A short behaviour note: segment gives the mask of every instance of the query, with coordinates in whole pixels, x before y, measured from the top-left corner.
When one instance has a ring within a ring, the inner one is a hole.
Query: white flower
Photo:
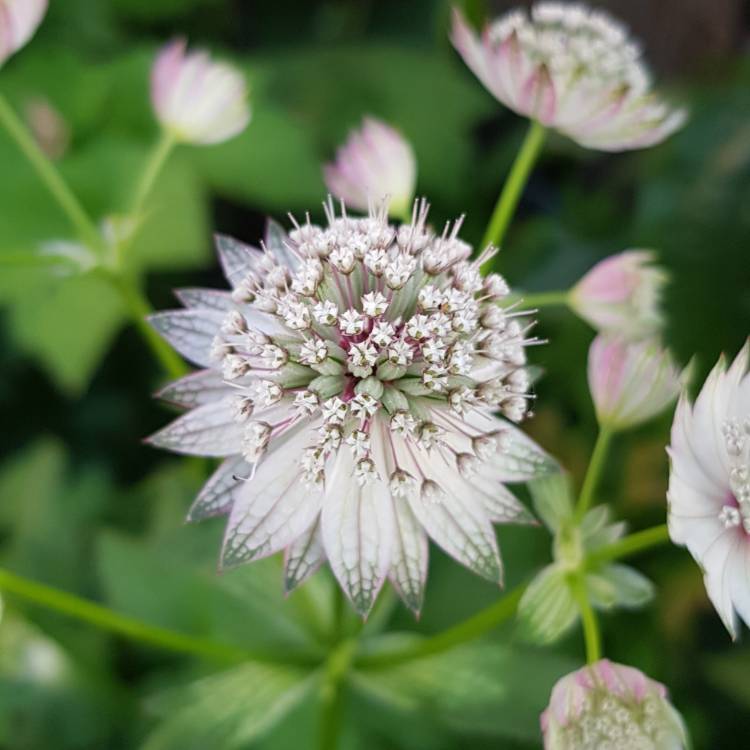
[[[0,0],[0,65],[29,41],[39,26],[47,10],[48,4],[47,0]]]
[[[588,381],[598,420],[600,424],[614,430],[623,430],[647,421],[664,410],[677,399],[686,375],[680,372],[668,351],[663,349],[655,339],[632,343],[620,337],[599,334],[592,343],[589,351],[588,366]]]
[[[219,143],[235,136],[245,129],[250,119],[250,113],[246,83],[242,73],[231,65],[212,61],[206,52],[187,53],[185,40],[177,40],[164,47],[156,59],[151,72],[151,98],[156,115],[162,126],[181,142],[205,145]]]
[[[631,339],[645,338],[658,332],[663,327],[663,317],[660,307],[662,290],[668,280],[668,273],[653,265],[653,253],[643,250],[630,250],[601,260],[581,279],[571,291],[569,298],[570,306],[597,330],[619,334]]]
[[[524,10],[515,10],[492,22],[479,38],[456,9],[454,13],[452,41],[466,63],[485,86],[498,100],[518,113],[533,119],[566,135],[584,147],[612,151],[640,148],[658,143],[680,127],[685,119],[685,111],[671,108],[652,92],[650,77],[642,63],[640,47],[630,39],[626,29],[607,14],[575,3],[541,2],[532,7],[530,18]]]
[[[390,200],[390,213],[401,217],[407,213],[413,199],[416,182],[416,160],[411,146],[399,132],[382,121],[369,117],[364,119],[362,126],[359,130],[352,131],[346,143],[338,149],[335,161],[324,166],[324,176],[327,187],[336,196],[355,208],[366,211],[370,201],[377,203],[386,198]]]
[[[748,347],[747,343],[727,371],[723,357],[711,372],[693,405],[685,395],[679,401],[673,424],[669,452],[671,463],[668,496],[668,519],[670,536],[675,543],[686,546],[703,570],[707,593],[728,630],[734,638],[738,632],[737,615],[750,626],[750,376],[748,372]]]
[[[424,269],[424,253],[439,254],[449,245],[428,229],[426,203],[415,207],[415,224],[399,237],[388,224],[384,207],[363,219],[337,217],[329,201],[327,227],[298,226],[286,237],[273,224],[262,251],[219,236],[218,251],[234,292],[196,290],[180,293],[187,310],[159,313],[150,321],[178,351],[204,369],[168,387],[161,395],[192,410],[150,439],[156,444],[182,453],[224,457],[224,462],[199,495],[189,518],[229,514],[221,564],[232,566],[286,550],[286,587],[292,589],[326,559],[359,612],[368,613],[386,575],[415,612],[421,607],[427,568],[428,536],[472,570],[497,583],[503,576],[493,524],[529,520],[523,505],[505,488],[504,483],[525,481],[552,468],[554,463],[514,426],[493,414],[512,400],[515,420],[526,411],[528,379],[521,373],[530,325],[517,310],[506,312],[512,347],[502,347],[503,332],[476,324],[468,330],[457,330],[449,324],[469,306],[480,315],[503,301],[484,289],[457,297],[454,312],[433,312],[448,321],[440,326],[416,311],[419,289],[427,282],[450,292],[469,266],[477,267],[486,260],[486,253],[470,263],[453,254],[440,272],[428,274]],[[305,258],[321,247],[350,248],[356,260],[345,282],[327,256],[318,254],[323,272],[316,300],[291,294],[274,280],[285,275],[292,283],[305,268]],[[413,262],[406,286],[395,292],[369,268],[358,249],[377,244],[393,263],[407,254]],[[427,352],[464,352],[459,376],[425,360]],[[314,331],[301,330],[285,314],[292,302],[307,311]],[[270,369],[261,354],[270,345],[284,350],[289,358],[276,369]],[[332,310],[323,326],[312,308]],[[376,303],[378,318],[371,318],[362,308]],[[319,342],[328,348],[324,360],[316,353]],[[227,383],[221,370],[228,369],[233,379]]]
[[[664,685],[649,678],[637,669],[603,659],[561,678],[553,688],[549,706],[541,716],[545,750],[685,750],[689,745],[686,729],[681,717],[668,700],[667,691]]]

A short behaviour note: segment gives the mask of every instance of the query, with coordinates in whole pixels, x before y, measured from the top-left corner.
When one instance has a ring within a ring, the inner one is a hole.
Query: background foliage
[[[155,307],[170,307],[173,286],[222,284],[211,250],[212,230],[254,241],[261,235],[264,215],[318,210],[324,194],[319,165],[366,112],[391,120],[413,141],[419,161],[419,191],[430,197],[436,222],[467,211],[466,237],[478,240],[525,124],[496,105],[458,60],[446,40],[448,4],[439,0],[233,2],[225,0],[56,0],[35,42],[1,70],[0,86],[20,113],[42,100],[62,118],[59,166],[96,218],[123,209],[156,132],[147,97],[147,72],[157,46],[179,32],[237,61],[251,82],[254,119],[244,135],[220,147],[178,150],[157,184],[146,225],[130,255],[131,272],[144,278]],[[328,573],[319,573],[304,591],[282,600],[279,561],[271,560],[217,577],[215,571],[221,520],[187,528],[182,519],[208,465],[157,453],[139,442],[169,417],[150,397],[162,375],[109,288],[95,278],[68,278],[63,267],[32,267],[15,262],[49,240],[69,236],[67,225],[5,135],[0,134],[0,328],[0,563],[12,571],[96,600],[143,621],[250,650],[303,650],[326,628],[331,590]],[[643,2],[617,8],[647,35],[647,51],[671,73],[670,82],[693,111],[686,129],[658,149],[616,157],[582,150],[554,139],[531,183],[498,265],[514,285],[533,291],[568,287],[598,258],[632,246],[655,247],[673,279],[668,295],[669,339],[681,361],[695,356],[701,378],[722,350],[735,353],[750,329],[750,62],[741,53],[740,3],[715,3],[703,37],[689,35],[701,3],[659,3],[684,12],[650,17]],[[291,664],[283,669],[252,661],[217,673],[216,666],[136,644],[7,597],[0,635],[0,746],[10,748],[298,748],[315,733],[321,676]],[[353,677],[345,692],[344,745],[354,748],[539,747],[537,717],[556,678],[581,662],[580,635],[575,631],[551,650],[535,649],[521,626],[510,624],[468,647]],[[657,597],[649,609],[604,615],[606,653],[669,684],[699,747],[739,747],[750,702],[748,646],[732,646],[705,596],[699,571],[686,552],[667,548],[639,557],[638,566],[656,583]],[[530,432],[580,479],[596,424],[581,371],[592,332],[564,311],[547,311],[540,327],[551,343],[535,353],[545,372]],[[669,417],[617,440],[604,487],[618,514],[636,529],[664,520]],[[498,592],[435,552],[423,617],[417,622],[401,607],[385,601],[365,628],[406,640],[443,629],[496,600]],[[511,586],[550,561],[548,532],[542,527],[499,530]],[[466,6],[478,18],[489,8],[479,1]]]

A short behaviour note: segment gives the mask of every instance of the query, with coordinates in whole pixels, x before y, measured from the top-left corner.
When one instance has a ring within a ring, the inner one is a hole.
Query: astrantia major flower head
[[[466,63],[493,95],[501,102],[518,113],[559,131],[585,147],[608,151],[616,151],[646,147],[662,141],[684,123],[685,113],[668,105],[651,90],[651,79],[641,60],[641,48],[630,39],[626,29],[605,13],[575,3],[541,2],[533,7],[529,15],[523,10],[514,10],[490,23],[479,38],[457,10],[454,14],[452,41]]]
[[[553,690],[549,706],[541,716],[545,750],[684,750],[689,744],[685,727],[680,716],[668,700],[666,688],[634,668],[603,659],[559,679]]]
[[[213,61],[206,52],[186,52],[186,41],[176,40],[163,48],[154,63],[151,73],[151,99],[157,118],[164,129],[180,142],[204,145],[219,143],[229,139],[240,133],[247,125],[250,119],[250,111],[246,83],[241,71],[228,64]]]
[[[663,326],[663,317],[660,307],[662,291],[668,279],[667,272],[653,264],[654,254],[645,250],[628,250],[600,261],[577,283],[570,293],[570,304],[579,315],[598,330],[622,335],[631,339],[639,339],[654,335]]]
[[[748,372],[748,347],[747,343],[728,370],[723,358],[715,365],[693,405],[685,395],[680,399],[673,424],[669,452],[671,463],[668,496],[668,519],[670,536],[675,543],[686,546],[703,570],[707,593],[730,633],[736,638],[738,630],[737,615],[750,626],[750,376]]]
[[[416,204],[411,222],[398,227],[388,224],[385,205],[365,218],[336,216],[331,201],[325,206],[329,225],[297,224],[287,237],[273,224],[261,251],[221,237],[217,245],[232,293],[188,289],[179,295],[188,309],[154,315],[153,324],[181,353],[205,369],[168,387],[163,396],[193,409],[152,438],[153,443],[184,453],[227,457],[198,497],[190,518],[229,514],[221,563],[231,566],[286,550],[286,586],[291,590],[326,558],[358,611],[366,614],[387,575],[411,609],[420,609],[426,576],[428,536],[472,570],[493,581],[501,582],[501,564],[492,523],[528,520],[525,509],[502,483],[526,480],[549,469],[551,460],[513,425],[529,412],[529,378],[525,369],[527,346],[535,342],[529,317],[507,302],[508,288],[498,275],[481,278],[479,268],[492,250],[471,261],[471,248],[458,237],[460,221],[436,235],[427,224],[427,204]]]
[[[336,160],[324,166],[324,176],[326,184],[331,193],[353,208],[366,211],[371,201],[376,203],[389,199],[389,212],[395,216],[404,216],[411,206],[416,184],[416,159],[411,145],[401,133],[386,123],[371,117],[366,117],[361,128],[351,133],[346,143],[337,150]]]
[[[47,10],[48,4],[47,0],[0,0],[0,66],[9,57],[26,44],[36,31]]]

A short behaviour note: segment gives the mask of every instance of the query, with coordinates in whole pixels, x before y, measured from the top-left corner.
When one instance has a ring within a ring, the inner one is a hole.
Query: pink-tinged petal
[[[246,244],[226,235],[216,234],[214,238],[218,255],[225,276],[232,288],[236,288],[249,273],[255,271],[263,257],[262,250]]]
[[[556,95],[553,82],[546,65],[539,65],[525,82],[521,89],[519,103],[520,109],[534,119],[545,125],[550,125],[554,120],[556,108]]]
[[[394,534],[393,510],[387,486],[381,481],[370,482],[361,487],[354,477],[354,460],[349,450],[341,450],[335,460],[327,489],[321,517],[323,539],[327,557],[336,577],[357,611],[363,617],[368,614],[383,583],[391,562]]]
[[[4,63],[7,58],[26,44],[34,34],[41,23],[47,10],[48,4],[47,0],[0,0],[0,66]]]
[[[211,476],[205,484],[188,512],[187,522],[195,522],[214,517],[228,514],[231,510],[237,490],[241,487],[249,474],[250,468],[242,456],[234,456],[223,461],[219,467]]]
[[[189,455],[223,457],[238,454],[241,449],[243,428],[235,419],[234,401],[231,397],[199,407],[183,415],[161,430],[147,439],[150,444],[179,453]]]
[[[214,370],[200,370],[169,384],[156,393],[156,397],[178,406],[190,409],[220,400],[232,394],[232,389],[227,385],[220,373]]]
[[[284,592],[289,593],[315,573],[325,560],[325,551],[321,534],[320,519],[316,518],[308,530],[295,539],[286,549],[284,559]]]
[[[220,329],[224,316],[214,311],[203,309],[198,310],[193,309],[154,313],[148,317],[148,321],[161,336],[179,353],[187,359],[202,367],[208,367],[214,364],[211,354],[214,339]]]
[[[735,530],[722,529],[706,550],[701,561],[704,569],[704,581],[707,593],[713,605],[733,640],[737,639],[739,632],[739,624],[732,598],[732,585],[733,581],[731,560],[734,555],[740,554],[740,550],[748,544],[743,532]]]
[[[198,288],[184,288],[176,290],[175,294],[180,302],[187,308],[209,310],[223,315],[236,307],[233,301],[230,293],[218,290]]]
[[[429,547],[427,536],[411,510],[407,502],[400,498],[393,498],[394,518],[394,548],[389,577],[399,595],[405,604],[418,616],[422,607],[427,576]]]

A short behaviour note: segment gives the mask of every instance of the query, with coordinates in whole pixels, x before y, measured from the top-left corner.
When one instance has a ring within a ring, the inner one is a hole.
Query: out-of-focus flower
[[[665,686],[649,678],[637,669],[603,659],[563,677],[554,686],[548,708],[542,713],[541,720],[545,750],[684,750],[689,744],[686,728],[681,717],[669,701]]]
[[[667,273],[653,264],[654,257],[651,252],[642,250],[630,250],[607,258],[595,265],[576,285],[571,291],[569,298],[570,305],[580,316],[598,330],[618,334],[631,339],[645,338],[658,332],[664,323],[660,307],[662,290],[668,279]]]
[[[598,420],[601,425],[613,430],[621,430],[641,424],[667,408],[678,397],[684,378],[671,356],[656,340],[630,342],[620,337],[599,334],[591,344],[588,360],[588,381]]]
[[[187,53],[185,40],[177,40],[163,48],[153,65],[151,77],[151,96],[154,109],[160,124],[180,142],[207,145],[225,141],[240,133],[247,125],[250,119],[250,112],[246,82],[241,72],[231,65],[213,61],[206,52]]]
[[[651,91],[651,79],[641,61],[641,48],[630,39],[626,28],[605,13],[572,3],[542,2],[532,8],[530,18],[524,10],[514,10],[488,25],[480,38],[456,9],[454,13],[452,41],[468,66],[498,100],[518,113],[559,131],[585,147],[609,151],[616,151],[646,147],[660,142],[682,125],[686,116],[683,110],[672,108]]]
[[[370,201],[377,203],[389,198],[389,210],[392,215],[403,216],[407,214],[413,200],[416,183],[416,160],[412,147],[402,134],[387,124],[372,117],[364,118],[362,128],[351,132],[345,144],[338,149],[335,161],[324,166],[324,176],[327,187],[336,196],[354,208],[367,211]]]
[[[0,0],[0,66],[8,58],[28,42],[39,26],[47,10],[48,4],[47,0]]]
[[[37,97],[26,102],[24,108],[26,121],[42,151],[51,159],[58,159],[64,155],[70,143],[70,128],[63,117],[47,99]]]
[[[555,464],[513,425],[527,413],[529,378],[525,368],[530,323],[505,307],[509,287],[497,274],[482,278],[478,270],[492,250],[471,261],[471,247],[457,237],[460,223],[438,236],[427,225],[428,207],[423,200],[415,209],[415,221],[397,228],[388,223],[385,205],[364,218],[336,217],[332,200],[327,205],[328,227],[300,224],[287,236],[273,227],[261,251],[222,237],[217,247],[233,292],[186,290],[179,296],[188,309],[157,314],[151,322],[177,350],[205,369],[168,387],[161,396],[193,409],[150,439],[153,444],[183,453],[227,457],[193,505],[190,519],[229,514],[221,564],[230,567],[286,550],[285,585],[292,590],[326,559],[359,613],[367,614],[387,575],[410,608],[420,609],[427,572],[427,535],[471,570],[497,583],[503,578],[493,523],[529,521],[523,505],[506,488],[504,483],[525,481],[551,469]]]
[[[703,571],[707,593],[732,637],[738,636],[738,616],[750,626],[750,376],[748,372],[748,347],[747,343],[727,371],[723,357],[712,370],[694,404],[685,395],[680,399],[673,424],[669,452],[671,465],[668,494],[668,521],[671,540],[687,547]]]

